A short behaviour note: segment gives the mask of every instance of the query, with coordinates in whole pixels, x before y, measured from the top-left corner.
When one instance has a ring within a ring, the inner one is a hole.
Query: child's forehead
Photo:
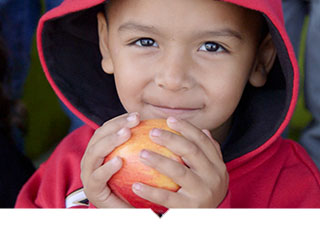
[[[147,12],[143,10],[149,10],[150,13],[162,12],[161,9],[167,9],[167,13],[168,11],[173,8],[179,9],[179,11],[188,10],[189,14],[184,16],[190,16],[194,12],[210,13],[210,8],[215,8],[214,13],[218,16],[222,16],[226,13],[230,13],[229,16],[234,16],[244,18],[250,17],[255,15],[253,11],[231,3],[218,0],[107,0],[105,6],[106,4],[106,10],[110,13],[113,8],[115,12],[119,12],[121,10],[138,12],[140,14],[135,14],[138,16]],[[196,4],[197,8],[193,8]],[[190,6],[194,6],[190,9]]]
[[[230,3],[214,0],[110,0],[107,5],[106,10],[108,17],[115,18],[123,18],[126,16],[136,19],[142,18],[148,20],[148,22],[157,22],[159,17],[163,20],[173,14],[175,20],[169,22],[184,21],[194,23],[201,23],[205,22],[212,23],[228,23],[229,25],[240,26],[246,29],[250,29],[250,23],[253,23],[258,20],[261,15],[256,12]]]
[[[111,0],[106,10],[108,19],[110,22],[109,26],[117,30],[125,24],[132,21],[155,28],[165,32],[169,35],[177,33],[177,30],[181,30],[181,36],[183,30],[189,38],[191,32],[194,34],[206,30],[215,30],[230,29],[243,34],[242,36],[248,38],[252,41],[256,40],[259,41],[263,29],[262,16],[260,13],[230,3],[213,0]]]

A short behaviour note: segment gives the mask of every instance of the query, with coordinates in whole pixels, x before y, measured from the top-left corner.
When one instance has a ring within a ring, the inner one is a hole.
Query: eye
[[[207,42],[205,43],[201,46],[199,50],[201,51],[216,52],[221,52],[226,51],[226,49],[220,45],[214,42]]]
[[[137,40],[132,44],[143,47],[158,47],[158,45],[153,39],[147,38],[142,38]]]

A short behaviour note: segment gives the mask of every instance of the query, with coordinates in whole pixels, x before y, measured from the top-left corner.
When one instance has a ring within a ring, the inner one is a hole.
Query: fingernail
[[[131,122],[136,121],[138,113],[132,113],[130,114],[129,114],[128,118],[127,116],[127,121]]]
[[[170,117],[167,119],[169,123],[176,123],[177,121],[177,119],[173,117]]]
[[[139,183],[134,183],[132,186],[134,190],[139,191],[142,189],[142,185]]]
[[[210,136],[210,132],[206,129],[202,129],[203,134],[204,132],[209,138]]]
[[[117,133],[118,136],[122,136],[126,134],[126,130],[127,129],[124,128],[120,129]]]
[[[140,157],[144,159],[148,159],[150,157],[150,153],[148,151],[144,150],[143,149],[140,153]]]
[[[116,156],[117,157],[112,158],[110,162],[113,164],[118,164],[120,161],[120,157]]]
[[[156,128],[155,128],[151,130],[151,136],[155,137],[159,137],[161,134],[161,130]]]

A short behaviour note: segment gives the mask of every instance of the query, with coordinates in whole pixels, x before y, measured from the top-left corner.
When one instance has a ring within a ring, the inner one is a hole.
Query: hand
[[[81,162],[81,179],[84,187],[84,191],[89,201],[95,206],[101,208],[127,208],[131,206],[113,194],[106,183],[122,166],[122,161],[120,157],[116,157],[103,164],[105,157],[110,153],[118,146],[127,141],[131,135],[130,129],[138,125],[140,121],[139,116],[136,112],[131,114],[124,114],[105,123],[101,127],[97,129],[89,142],[86,150]]]
[[[154,168],[163,174],[169,177],[181,187],[177,192],[156,188],[140,183],[133,184],[133,191],[140,197],[168,208],[213,208],[218,206],[223,200],[227,193],[228,187],[228,174],[224,163],[222,157],[219,144],[213,140],[208,130],[201,130],[183,120],[179,120],[170,117],[167,121],[169,127],[181,133],[182,136],[163,130],[157,129],[153,129],[150,134],[150,138],[156,143],[166,147],[181,157],[187,166],[181,164],[175,161],[158,154],[151,151],[142,151],[140,155],[142,162],[149,166]]]

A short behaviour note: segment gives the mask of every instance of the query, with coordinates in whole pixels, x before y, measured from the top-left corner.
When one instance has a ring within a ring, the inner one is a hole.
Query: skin
[[[169,127],[181,133],[181,136],[157,129],[152,130],[150,137],[154,142],[164,146],[182,157],[188,167],[149,151],[141,151],[141,161],[173,179],[182,188],[175,193],[138,183],[133,185],[133,191],[141,197],[169,208],[195,207],[217,207],[228,193],[228,176],[219,145],[228,134],[232,117],[247,83],[259,88],[264,85],[275,58],[276,54],[270,35],[261,38],[262,18],[256,13],[228,3],[210,0],[118,0],[111,2],[108,8],[108,24],[103,14],[98,14],[98,21],[101,53],[103,58],[101,65],[105,72],[114,75],[118,94],[123,105],[129,113],[107,122],[97,130],[89,143],[81,164],[84,189],[89,201],[97,207],[131,207],[127,203],[116,197],[105,184],[122,166],[121,159],[117,158],[102,165],[103,160],[115,147],[130,139],[130,129],[139,124],[140,120],[154,118],[166,118]]]

